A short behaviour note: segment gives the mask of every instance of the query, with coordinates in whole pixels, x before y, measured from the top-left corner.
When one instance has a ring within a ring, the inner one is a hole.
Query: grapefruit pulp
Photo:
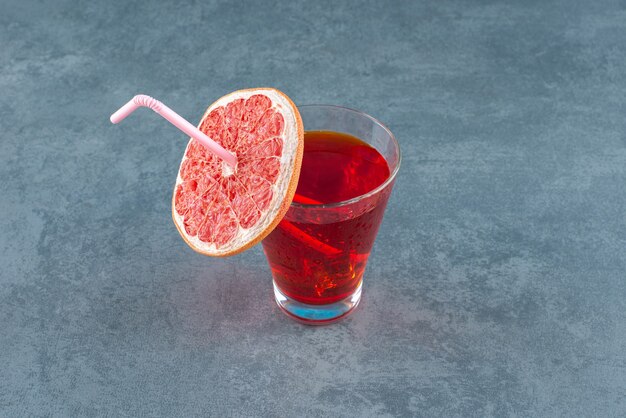
[[[288,209],[295,193],[302,160],[304,135],[302,121],[295,105],[288,97],[278,90],[269,87],[236,91],[221,98],[209,107],[200,121],[199,129],[237,157],[237,166],[232,168],[194,139],[189,141],[179,168],[172,200],[172,216],[179,233],[191,248],[203,254],[213,256],[228,256],[244,251],[262,240],[280,221]]]

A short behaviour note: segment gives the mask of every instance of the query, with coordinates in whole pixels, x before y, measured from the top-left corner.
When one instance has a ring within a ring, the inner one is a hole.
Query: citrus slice
[[[197,127],[208,136],[237,157],[237,166],[232,168],[194,139],[190,139],[180,165],[172,201],[172,213],[174,222],[182,237],[192,249],[202,254],[219,257],[233,255],[249,248],[259,242],[275,228],[287,211],[295,193],[303,155],[303,124],[296,106],[285,94],[271,87],[235,91],[221,98],[209,107]]]

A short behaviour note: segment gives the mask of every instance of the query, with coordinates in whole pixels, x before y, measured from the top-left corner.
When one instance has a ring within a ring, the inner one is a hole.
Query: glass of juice
[[[337,106],[323,105],[299,106],[305,130],[304,151],[302,166],[295,196],[286,215],[279,224],[262,242],[273,276],[274,294],[278,306],[292,318],[311,325],[326,324],[344,317],[356,307],[361,298],[363,273],[383,216],[401,160],[398,143],[390,131],[377,120],[361,112]]]

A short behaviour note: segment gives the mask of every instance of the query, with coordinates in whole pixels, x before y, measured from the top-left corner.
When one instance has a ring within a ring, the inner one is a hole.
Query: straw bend
[[[146,95],[141,94],[135,96],[127,103],[110,117],[112,123],[116,124],[120,122],[133,112],[139,107],[147,107],[158,113],[162,110],[163,104],[158,100]]]
[[[135,96],[127,103],[110,116],[110,121],[115,124],[119,123],[139,107],[148,107],[160,115],[186,134],[202,143],[208,150],[214,153],[232,167],[236,166],[237,160],[235,156],[211,139],[205,134],[160,101],[149,96],[140,94]]]
[[[160,111],[163,104],[158,100],[150,96],[141,94],[136,96],[131,100],[139,106],[148,107],[156,112]]]

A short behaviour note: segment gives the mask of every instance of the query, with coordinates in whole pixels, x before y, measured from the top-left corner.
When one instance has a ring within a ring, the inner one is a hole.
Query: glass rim
[[[316,104],[297,105],[298,108],[318,107],[333,108],[345,110],[366,118],[370,120],[383,129],[389,136],[397,152],[398,160],[395,167],[384,182],[375,188],[365,193],[350,199],[344,200],[337,202],[322,204],[308,204],[293,202],[290,203],[290,207],[306,209],[315,209],[334,208],[348,205],[377,194],[386,188],[395,178],[401,164],[401,151],[397,140],[389,128],[377,119],[366,113],[358,110],[338,105]]]

